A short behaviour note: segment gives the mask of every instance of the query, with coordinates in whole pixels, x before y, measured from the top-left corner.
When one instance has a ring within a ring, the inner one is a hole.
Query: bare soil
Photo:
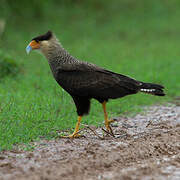
[[[85,137],[71,140],[61,138],[49,141],[45,140],[31,143],[31,145],[35,149],[32,151],[23,151],[21,146],[11,151],[5,151],[0,153],[0,180],[56,180],[66,180],[70,179],[77,180],[137,180],[152,180],[150,179],[161,180],[167,179],[170,180],[180,180],[180,106],[169,104],[166,106],[153,106],[147,109],[145,113],[141,113],[133,117],[124,117],[116,118],[117,122],[113,123],[113,129],[116,137],[109,136],[101,128],[89,127],[85,127],[81,133],[85,135]]]

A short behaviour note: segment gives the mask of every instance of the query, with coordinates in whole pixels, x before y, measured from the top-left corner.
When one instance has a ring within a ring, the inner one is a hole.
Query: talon
[[[81,135],[77,133],[73,133],[73,134],[65,136],[62,136],[62,138],[72,138],[70,139],[74,138],[78,138],[82,136],[83,135]]]
[[[83,136],[79,134],[78,135],[80,123],[81,122],[82,116],[78,116],[78,120],[76,124],[75,130],[74,130],[73,134],[66,136],[62,136],[62,138],[77,138]]]
[[[105,120],[105,125],[107,130],[110,131],[111,127],[110,124],[115,121],[111,120],[107,120],[106,122]]]
[[[114,134],[110,125],[112,123],[116,121],[113,119],[109,120],[108,117],[106,110],[106,102],[105,100],[102,104],[103,110],[104,112],[105,124],[107,130],[113,137],[114,135]]]
[[[113,131],[110,125],[110,123],[113,123],[109,121],[107,121],[109,122],[105,124],[107,130],[113,137],[114,135]]]
[[[110,120],[108,120],[109,125],[114,122],[116,121],[113,119]]]

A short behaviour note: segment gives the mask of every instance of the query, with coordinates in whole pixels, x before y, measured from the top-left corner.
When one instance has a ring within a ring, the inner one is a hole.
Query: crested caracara
[[[113,121],[108,119],[108,116],[106,110],[106,102],[110,99],[114,99],[123,97],[128,95],[135,94],[139,92],[160,96],[164,96],[163,87],[162,85],[150,83],[145,83],[117,73],[115,73],[87,62],[81,61],[70,55],[62,46],[54,34],[50,30],[46,34],[33,38],[29,45],[25,48],[28,54],[31,50],[38,49],[42,52],[47,59],[49,63],[52,73],[55,79],[60,86],[70,94],[73,99],[77,109],[78,119],[74,132],[70,135],[68,137],[72,138],[80,136],[78,133],[81,120],[83,115],[88,114],[90,107],[90,102],[92,98],[93,98],[100,102],[103,108],[105,121],[105,125],[108,131],[112,134],[110,123]]]

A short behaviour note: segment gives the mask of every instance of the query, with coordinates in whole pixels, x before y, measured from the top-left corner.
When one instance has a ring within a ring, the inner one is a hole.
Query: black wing
[[[105,99],[122,97],[129,94],[133,94],[137,92],[138,90],[139,82],[133,79],[123,75],[117,74],[107,70],[99,68],[93,65],[92,67],[86,64],[79,64],[75,66],[73,67],[75,68],[69,68],[61,67],[58,71],[56,78],[56,80],[66,91],[72,95],[79,96],[84,96],[92,98],[101,98]]]

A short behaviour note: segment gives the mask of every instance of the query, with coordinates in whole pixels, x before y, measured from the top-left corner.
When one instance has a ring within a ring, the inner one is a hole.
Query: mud
[[[59,138],[59,139],[49,141],[45,140],[41,140],[40,142],[32,142],[30,146],[34,151],[23,151],[24,147],[20,146],[11,151],[5,151],[0,153],[0,180],[62,180],[66,180],[71,179],[76,180],[125,180],[152,180],[150,179],[162,180],[166,179],[171,180],[180,180],[180,106],[169,104],[166,106],[154,106],[147,109],[145,113],[138,114],[134,117],[124,117],[116,118],[117,121],[113,124],[113,128],[115,137],[110,136],[100,128],[90,127],[87,126],[80,132],[86,136],[78,139],[71,140]]]

